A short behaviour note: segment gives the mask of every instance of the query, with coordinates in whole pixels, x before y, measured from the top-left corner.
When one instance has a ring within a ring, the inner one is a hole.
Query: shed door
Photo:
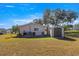
[[[54,28],[54,36],[57,37],[61,37],[62,35],[62,29],[60,28]]]

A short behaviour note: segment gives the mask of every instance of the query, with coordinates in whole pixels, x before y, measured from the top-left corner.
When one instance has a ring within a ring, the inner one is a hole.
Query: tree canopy
[[[12,27],[12,32],[17,33],[19,33],[19,26],[17,25],[13,26]]]
[[[77,17],[78,19],[78,14],[74,11],[61,9],[49,10],[51,9],[46,9],[44,13],[43,20],[45,24],[49,24],[49,23],[53,25],[57,25],[55,26],[62,24],[66,22],[68,23],[72,23],[75,19],[76,20]]]

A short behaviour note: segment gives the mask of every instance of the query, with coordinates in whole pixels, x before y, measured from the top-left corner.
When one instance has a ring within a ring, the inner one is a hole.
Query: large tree
[[[44,26],[46,26],[47,35],[49,35],[49,24],[51,20],[50,21],[51,10],[50,9],[46,9],[44,12],[43,18],[43,22]]]
[[[58,9],[60,8],[53,10],[47,9],[45,10],[43,16],[43,20],[39,19],[34,19],[34,21],[33,22],[38,24],[45,25],[47,29],[47,36],[49,33],[49,24],[56,26],[60,26],[64,24],[65,23],[73,23],[74,19],[75,21],[78,16],[76,12],[75,11],[67,10],[69,11],[62,9]]]
[[[67,11],[68,10],[58,9],[52,10],[48,9],[46,9],[44,15],[43,19],[44,17],[44,24],[48,24],[51,23],[53,25],[60,25],[62,22],[62,24],[66,22],[68,23],[72,23],[75,19],[76,21],[76,19],[78,16],[78,14],[74,11],[69,10]]]
[[[62,26],[60,24],[64,25],[62,24],[66,23],[73,23],[74,19],[75,21],[78,16],[76,12],[74,11],[69,10],[69,11],[61,9],[49,10],[51,9],[46,9],[44,15],[43,19],[44,18],[43,20],[45,25],[51,24],[55,26]],[[47,25],[47,27],[48,27],[48,26]]]
[[[47,19],[48,19],[47,22],[49,21],[51,24],[56,25],[60,25],[60,23],[63,23],[68,22],[69,23],[73,23],[74,19],[75,21],[76,19],[78,16],[78,15],[75,11],[69,10],[68,11],[61,9],[54,9],[56,10],[51,10],[48,16],[48,18],[46,15]],[[48,13],[48,12],[47,11],[47,13]],[[46,20],[46,19],[45,18],[45,20]]]

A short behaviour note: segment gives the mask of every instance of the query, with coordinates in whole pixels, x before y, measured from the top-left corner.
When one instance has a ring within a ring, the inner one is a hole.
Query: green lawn
[[[56,38],[52,38],[48,37],[44,38],[15,38],[16,35],[14,34],[6,34],[4,35],[0,35],[0,55],[18,55],[16,56],[20,55],[18,56],[22,55],[26,56],[31,55],[35,56],[33,55],[37,56],[36,55],[40,56],[39,55],[43,56],[50,55],[79,55],[79,39],[78,41],[79,38],[71,37],[68,38],[72,38],[76,40],[74,41],[60,40]]]
[[[65,32],[67,36],[78,37],[79,39],[79,30],[67,30],[69,31],[65,31]]]

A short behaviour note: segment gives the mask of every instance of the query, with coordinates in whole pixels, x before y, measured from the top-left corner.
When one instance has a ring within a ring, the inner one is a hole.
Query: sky
[[[7,28],[5,29],[11,28],[11,26],[18,24],[19,25],[23,25],[33,21],[34,19],[38,19],[43,17],[44,10],[49,8],[50,9],[55,9],[59,8],[67,10],[73,10],[77,12],[78,14],[79,12],[79,4],[77,3],[68,3],[70,4],[66,3],[0,3],[0,28]],[[75,23],[78,23],[79,22],[79,18],[77,19],[76,19]]]

